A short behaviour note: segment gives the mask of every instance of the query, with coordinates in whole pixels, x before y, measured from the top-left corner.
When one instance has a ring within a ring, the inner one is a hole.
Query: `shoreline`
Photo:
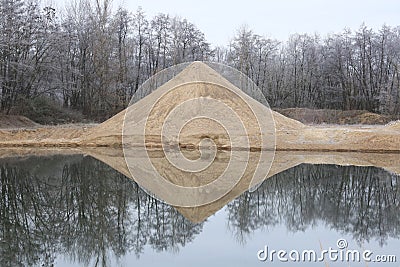
[[[328,152],[359,152],[372,153],[376,152],[389,153],[400,153],[400,130],[395,127],[389,126],[363,125],[359,126],[352,125],[346,126],[340,125],[318,125],[316,126],[305,126],[302,128],[291,130],[284,129],[280,130],[276,130],[276,151],[305,151]],[[122,130],[120,135],[114,133],[97,134],[97,128],[102,125],[92,125],[79,125],[55,126],[21,129],[0,129],[0,147],[52,148],[63,147],[67,148],[118,147],[122,147]],[[251,147],[247,148],[235,147],[230,147],[228,141],[221,137],[221,141],[216,145],[218,150],[246,150],[255,151],[266,150],[261,147]],[[198,149],[198,145],[201,139],[196,136],[189,135],[185,137],[185,143],[180,143],[180,148],[187,149]],[[161,136],[146,143],[146,148],[151,149],[160,149],[170,145],[161,143]],[[132,147],[142,147],[140,141],[136,142],[138,143],[133,142]],[[140,136],[132,136],[132,140],[140,140]]]

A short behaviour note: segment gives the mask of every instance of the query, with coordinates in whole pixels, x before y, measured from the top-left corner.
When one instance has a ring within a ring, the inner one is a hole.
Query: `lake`
[[[343,164],[326,164],[322,157],[333,158],[328,154],[311,156],[321,161],[314,165],[303,154],[300,161],[282,168],[253,190],[236,190],[237,194],[205,209],[201,207],[191,208],[173,207],[150,195],[133,180],[115,169],[117,161],[98,160],[92,153],[30,153],[10,152],[0,158],[0,266],[9,266],[272,266],[400,266],[400,176],[383,163],[369,166],[354,166]],[[372,252],[372,260],[377,255],[396,256],[397,263],[367,263],[362,259],[358,262],[329,261],[326,254],[325,261],[313,262],[293,262],[288,255],[295,257],[297,250],[301,256],[304,250],[314,250],[319,254],[329,248],[340,251],[355,250]],[[264,261],[259,260],[272,250],[285,250],[287,262],[280,261],[276,253],[272,263],[270,256]],[[338,241],[346,246],[338,249]],[[370,161],[377,160],[378,156],[373,155]],[[393,159],[387,166],[394,166]],[[380,155],[389,161],[391,157]],[[360,156],[350,155],[353,160]],[[400,155],[391,155],[395,159]],[[330,162],[338,163],[337,159]]]

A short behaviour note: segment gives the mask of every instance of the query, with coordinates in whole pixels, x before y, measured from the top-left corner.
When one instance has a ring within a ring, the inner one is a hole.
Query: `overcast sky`
[[[323,35],[333,32],[340,32],[346,27],[355,30],[364,22],[370,27],[378,29],[385,23],[390,26],[400,25],[400,0],[394,0],[266,0],[198,0],[194,1],[188,0],[114,0],[113,7],[118,6],[121,2],[128,10],[135,11],[140,5],[150,18],[160,12],[183,17],[194,23],[200,30],[204,32],[208,41],[215,45],[226,45],[240,26],[246,24],[257,34],[264,35],[281,40],[286,40],[291,33],[312,33],[317,32]]]

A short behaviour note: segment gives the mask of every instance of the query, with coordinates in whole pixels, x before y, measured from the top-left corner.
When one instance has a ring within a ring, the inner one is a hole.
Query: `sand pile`
[[[161,130],[168,118],[166,117],[172,109],[180,104],[195,98],[203,97],[204,99],[213,98],[228,106],[238,114],[244,125],[248,134],[258,140],[261,135],[274,139],[275,129],[279,131],[286,130],[290,131],[305,128],[303,124],[273,111],[250,97],[219,74],[206,64],[199,62],[194,62],[175,77],[141,100],[97,127],[83,141],[91,145],[97,144],[106,145],[112,143],[117,146],[121,144],[121,133],[123,129],[123,121],[125,116],[128,130],[124,132],[130,136],[130,143],[138,143],[145,133],[151,145],[156,146],[161,143]],[[237,124],[235,116],[224,116],[222,123],[222,127],[208,120],[196,120],[182,128],[180,144],[198,145],[200,138],[211,137],[219,147],[229,146],[229,142],[225,127]],[[195,116],[205,110],[210,114],[223,113],[221,105],[211,107],[208,103],[202,104],[197,102],[187,106],[181,113],[174,113],[177,128],[179,122],[187,120],[188,116]],[[229,135],[230,139],[240,138],[240,134],[235,128]],[[261,125],[262,134],[258,131],[257,124],[252,112],[258,117],[258,121]],[[252,144],[259,147],[259,143]],[[225,91],[224,87],[230,89]]]
[[[373,113],[363,110],[343,110],[321,109],[297,108],[287,108],[283,109],[276,109],[276,111],[288,117],[299,121],[303,123],[310,124],[362,124],[371,125],[378,124],[383,125],[397,118],[397,116],[391,115],[386,115]]]
[[[266,115],[271,114],[275,122],[276,134],[276,150],[316,150],[339,151],[400,151],[400,132],[393,131],[397,126],[388,128],[381,126],[308,126],[270,110],[255,100],[247,98],[255,110]],[[121,145],[123,122],[126,113],[130,118],[130,125],[131,143],[137,143],[143,138],[146,118],[154,103],[174,86],[192,81],[201,81],[207,79],[223,85],[242,95],[241,90],[235,87],[205,64],[196,62],[190,65],[174,78],[149,95],[99,126],[90,133],[84,141],[86,144],[103,146],[112,145],[117,146]],[[163,124],[165,116],[173,105],[185,101],[186,96],[199,96],[208,91],[194,86],[171,97],[161,105],[157,106],[156,115],[151,118],[149,122],[150,127],[146,128],[147,139],[151,140],[147,144],[151,147],[157,147],[161,145],[161,136],[159,126]],[[223,130],[216,127],[192,124],[190,129],[183,132],[181,145],[190,147],[198,145],[201,138],[210,137],[217,141],[218,146],[222,148],[228,145],[228,141]],[[238,108],[241,117],[248,117],[248,112]],[[185,113],[196,113],[196,107],[185,109]],[[249,125],[249,135],[258,135]],[[229,95],[220,96],[227,99],[229,105],[234,105],[233,101],[229,102]]]
[[[40,126],[40,125],[29,119],[27,117],[15,115],[4,115],[0,114],[0,129],[23,128],[22,127],[28,128],[32,128]]]

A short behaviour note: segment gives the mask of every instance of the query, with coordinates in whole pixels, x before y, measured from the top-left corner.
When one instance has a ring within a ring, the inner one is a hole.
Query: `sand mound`
[[[40,125],[27,118],[23,116],[13,115],[0,115],[0,129],[20,128],[31,128],[39,126]]]
[[[400,135],[394,133],[383,126],[353,127],[336,126],[316,127],[306,126],[300,122],[286,117],[269,109],[248,96],[248,101],[252,103],[253,107],[261,113],[272,114],[275,123],[276,135],[276,150],[316,150],[339,151],[400,151]],[[185,69],[174,78],[147,96],[117,115],[95,128],[85,139],[86,144],[102,146],[113,145],[121,145],[122,141],[121,133],[123,128],[123,121],[126,114],[130,114],[132,122],[130,134],[143,138],[146,119],[146,115],[161,96],[174,86],[192,81],[201,81],[207,79],[230,88],[240,94],[244,94],[241,90],[231,84],[208,66],[202,63],[195,62]],[[183,102],[188,95],[197,96],[207,93],[205,89],[193,87],[169,98],[163,105],[158,105],[155,116],[151,118],[150,123],[151,127],[146,133],[148,139],[151,139],[150,147],[161,147],[161,136],[160,131],[155,130],[165,119],[165,114],[169,113],[170,109],[178,103]],[[209,137],[218,140],[217,145],[222,148],[229,144],[223,132],[214,127],[194,124],[190,130],[185,131],[183,137],[184,143],[183,147],[190,147],[197,146],[202,138]],[[241,117],[248,117],[248,111],[238,108]],[[184,113],[196,113],[196,107],[186,108]],[[221,96],[228,101],[229,105],[235,105],[227,94]],[[257,134],[249,125],[249,135],[253,136]],[[131,144],[137,141],[132,137]],[[227,118],[228,123],[231,118]]]
[[[320,109],[298,108],[288,108],[284,109],[276,109],[276,111],[288,117],[306,124],[366,124],[370,125],[379,124],[383,125],[393,120],[397,119],[397,117],[392,115],[386,115],[378,114],[370,112],[363,110],[344,110]]]
[[[239,116],[245,125],[249,135],[254,136],[260,135],[257,131],[256,122],[252,115],[253,111],[261,120],[265,120],[268,125],[264,127],[266,135],[274,135],[272,127],[278,130],[296,130],[306,127],[301,123],[271,110],[246,94],[204,63],[194,62],[172,79],[150,94],[115,116],[100,125],[86,137],[86,142],[93,144],[106,144],[113,140],[115,144],[121,143],[121,133],[123,129],[123,121],[126,115],[130,124],[129,128],[130,136],[143,136],[145,128],[147,136],[154,136],[154,143],[161,143],[160,130],[172,108],[188,100],[199,97],[217,99],[233,109]],[[222,128],[198,120],[191,123],[190,128],[182,131],[182,136],[185,142],[197,144],[195,140],[205,136],[218,140],[217,145],[227,146],[228,141]],[[186,114],[198,114],[205,109],[211,109],[210,113],[215,114],[222,113],[219,106],[214,109],[206,105],[197,104],[188,107],[184,112],[175,114],[178,120],[184,120]],[[236,124],[234,116],[225,116],[224,123],[232,125]],[[235,94],[244,99],[246,103],[241,103]],[[235,138],[240,133],[234,132],[229,138]],[[231,90],[225,90],[218,86],[229,88]],[[156,103],[156,110],[151,110]],[[133,137],[132,142],[136,142]],[[171,92],[172,87],[174,92]],[[248,108],[247,103],[251,108]]]

